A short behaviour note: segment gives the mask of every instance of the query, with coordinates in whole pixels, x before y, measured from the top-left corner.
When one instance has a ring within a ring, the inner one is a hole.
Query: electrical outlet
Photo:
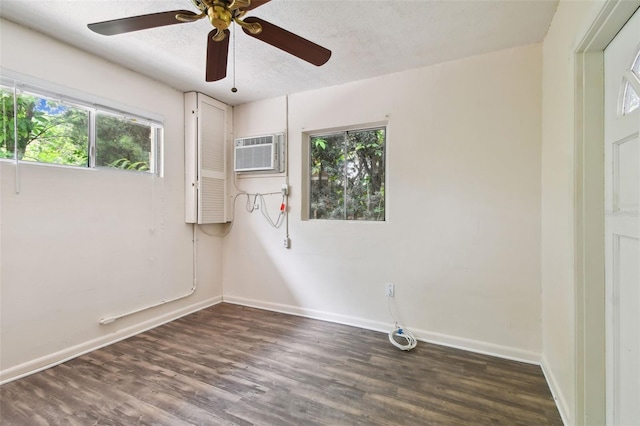
[[[291,242],[290,238],[286,238],[283,240],[283,244],[284,248],[290,248],[291,244]]]
[[[386,283],[385,286],[385,295],[388,297],[394,297],[395,290],[394,285],[395,284],[390,283]]]
[[[284,185],[283,183],[281,189],[282,195],[287,196],[289,195],[289,186],[285,183]]]

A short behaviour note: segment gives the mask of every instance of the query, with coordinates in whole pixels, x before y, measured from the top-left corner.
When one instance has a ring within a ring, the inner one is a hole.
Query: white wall
[[[246,213],[243,196],[237,202],[235,227],[224,243],[224,300],[387,330],[391,327],[383,289],[385,281],[397,284],[393,306],[403,323],[426,339],[538,363],[541,350],[540,226],[541,56],[541,45],[531,45],[373,79],[289,96],[290,229],[292,249],[281,247],[285,231],[271,229],[259,213]],[[303,133],[379,122],[388,122],[387,171],[387,222],[367,223],[301,220],[301,174]],[[285,98],[280,98],[237,106],[234,112],[234,137],[281,131],[287,127]],[[252,192],[278,191],[285,177],[238,178],[238,188]],[[274,196],[269,209],[275,214],[281,200]]]
[[[196,293],[191,297],[102,326],[97,321],[104,316],[115,315],[188,293],[193,283],[192,227],[184,223],[184,142],[183,95],[167,86],[8,22],[0,21],[1,67],[164,117],[165,141],[165,174],[163,178],[124,172],[27,165],[20,166],[20,194],[15,194],[15,165],[0,161],[1,309],[1,380],[7,380],[219,301],[222,293],[221,240],[198,234],[199,284]]]

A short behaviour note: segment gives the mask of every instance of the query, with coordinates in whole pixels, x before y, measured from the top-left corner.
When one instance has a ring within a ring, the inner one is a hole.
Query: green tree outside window
[[[22,93],[18,95],[15,103],[18,112],[14,115],[14,106],[13,91],[1,87],[0,94],[2,105],[2,131],[0,135],[0,158],[15,158],[16,155],[19,160],[82,166],[87,166],[89,112],[85,109],[33,95]],[[15,139],[15,124],[17,120],[17,145]]]
[[[385,221],[385,153],[386,131],[384,127],[374,129],[351,131],[311,137],[310,180],[310,219],[368,220],[375,221]]]
[[[0,111],[2,123],[0,134],[0,158],[45,163],[90,167],[94,162],[96,166],[142,171],[152,171],[154,158],[153,150],[156,133],[154,126],[84,106],[54,100],[44,96],[19,91],[14,101],[14,89],[4,86],[0,86]],[[90,123],[92,114],[95,118],[95,161],[89,161]]]

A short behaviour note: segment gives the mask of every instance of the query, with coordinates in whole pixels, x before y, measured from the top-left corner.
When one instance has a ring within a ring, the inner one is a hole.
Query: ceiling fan
[[[89,24],[88,28],[96,33],[104,35],[113,35],[175,24],[194,22],[206,17],[215,28],[208,34],[206,69],[206,82],[218,81],[226,77],[229,41],[229,28],[234,22],[240,26],[246,34],[269,44],[286,52],[317,66],[325,64],[331,56],[331,51],[310,41],[257,17],[249,17],[242,19],[246,12],[250,11],[269,2],[271,0],[190,0],[201,13],[196,13],[186,10],[177,10],[130,17]]]

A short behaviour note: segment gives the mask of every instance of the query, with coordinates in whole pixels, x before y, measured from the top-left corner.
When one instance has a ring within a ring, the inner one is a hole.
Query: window
[[[102,107],[96,107],[78,100],[62,98],[48,94],[45,91],[23,85],[19,89],[11,83],[2,82],[0,85],[2,128],[0,135],[0,159],[10,159],[21,161],[87,167],[105,167],[139,171],[153,172],[157,170],[157,152],[162,129],[160,125],[145,119],[126,115],[121,112]]]
[[[116,167],[122,169],[126,169],[142,171],[149,171],[153,162],[153,152],[152,145],[153,136],[152,127],[147,124],[141,124],[124,118],[103,113],[96,113],[96,167]]]
[[[2,100],[2,119],[3,123],[2,142],[0,146],[0,158],[13,158],[17,155],[18,160],[82,166],[87,166],[88,152],[88,132],[89,114],[86,109],[66,103],[55,101],[42,96],[26,92],[19,93],[14,104],[13,88],[0,87]],[[18,124],[17,129],[18,142],[16,151],[14,123],[16,116]],[[17,106],[17,114],[13,111]]]
[[[640,87],[640,51],[636,56],[631,68],[630,72],[626,72],[624,78],[625,78],[622,99],[622,114],[625,115],[630,113],[640,107],[640,98],[637,92],[634,88]]]
[[[628,81],[625,84],[623,99],[623,114],[627,114],[632,112],[640,106],[640,99],[636,93],[633,89]]]
[[[378,221],[385,221],[385,153],[386,131],[384,127],[370,129],[349,131],[320,135],[311,135],[310,140],[310,182],[309,219],[363,220]]]

